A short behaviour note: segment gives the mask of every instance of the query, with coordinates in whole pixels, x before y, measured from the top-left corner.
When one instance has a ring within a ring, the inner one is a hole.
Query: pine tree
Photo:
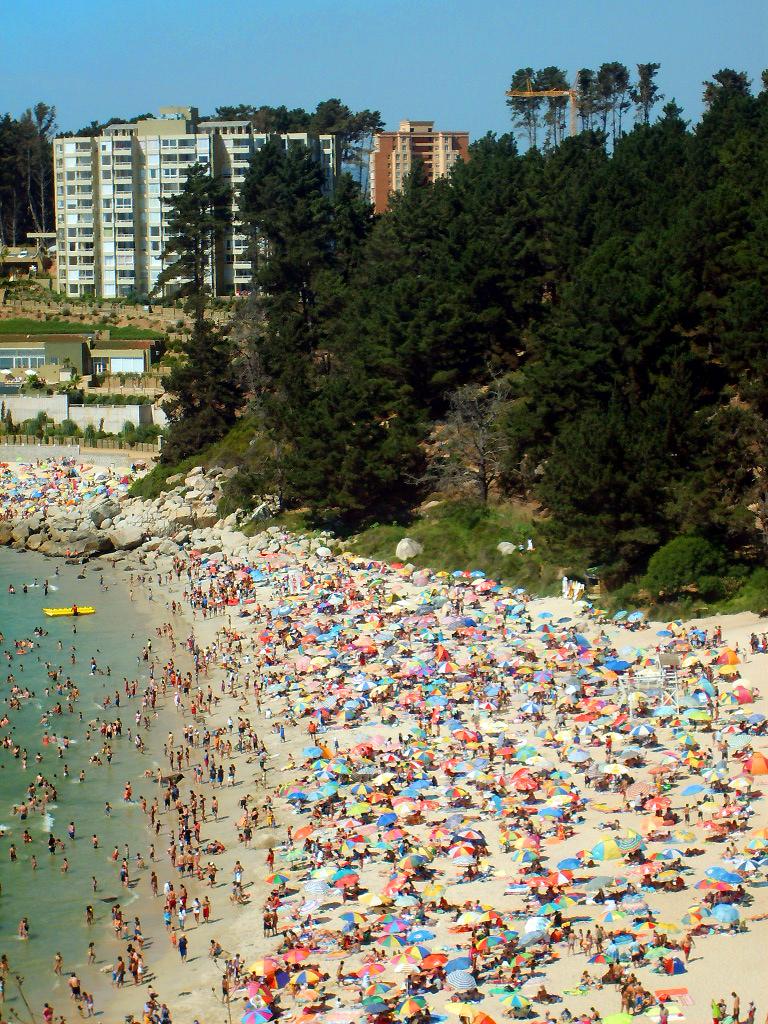
[[[242,387],[232,359],[232,349],[226,328],[217,328],[198,311],[189,337],[184,345],[182,361],[177,364],[165,381],[166,399],[162,408],[170,420],[162,452],[162,462],[173,464],[205,448],[222,437],[235,422],[242,403]]]
[[[197,163],[188,168],[185,183],[177,194],[162,200],[168,209],[169,239],[163,251],[163,260],[167,264],[158,277],[154,291],[161,293],[170,285],[174,286],[177,295],[195,299],[195,309],[199,308],[198,298],[210,292],[213,272],[213,255],[216,246],[231,221],[231,188],[222,178],[211,176],[208,165]]]

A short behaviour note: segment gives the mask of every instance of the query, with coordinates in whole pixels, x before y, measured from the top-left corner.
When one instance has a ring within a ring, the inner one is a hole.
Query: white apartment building
[[[56,221],[59,291],[72,296],[94,295],[109,298],[129,295],[146,296],[152,292],[165,265],[162,254],[169,237],[167,205],[161,201],[182,189],[188,167],[199,162],[231,182],[234,192],[233,207],[236,215],[238,186],[242,183],[251,157],[268,139],[269,135],[254,133],[250,122],[198,121],[193,108],[161,107],[160,117],[107,127],[99,136],[88,138],[58,138],[54,142]],[[246,238],[236,221],[212,259],[208,282],[215,295],[235,294],[250,282],[251,271]],[[314,137],[302,132],[279,136],[285,146],[298,143],[309,148],[323,168],[328,192],[332,191],[338,170],[336,138],[332,135]]]

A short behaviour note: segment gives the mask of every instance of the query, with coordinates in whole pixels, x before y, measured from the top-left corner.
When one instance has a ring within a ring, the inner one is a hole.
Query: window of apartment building
[[[194,138],[182,138],[177,140],[178,142],[178,148],[194,148],[196,141]]]
[[[150,226],[150,236],[155,237],[160,237],[160,226]]]

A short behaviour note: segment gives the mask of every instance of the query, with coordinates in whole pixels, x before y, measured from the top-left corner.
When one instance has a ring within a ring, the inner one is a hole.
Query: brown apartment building
[[[375,136],[370,166],[370,182],[371,200],[377,213],[383,213],[387,208],[391,194],[401,190],[403,179],[410,171],[417,160],[422,162],[428,180],[433,181],[446,174],[457,160],[467,160],[470,133],[462,131],[445,131],[435,130],[433,121],[415,121],[403,120],[398,131],[381,132]]]

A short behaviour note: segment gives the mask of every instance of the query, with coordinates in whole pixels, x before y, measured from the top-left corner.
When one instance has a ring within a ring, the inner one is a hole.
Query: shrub
[[[722,595],[723,589],[722,578],[727,570],[727,560],[724,553],[704,538],[696,536],[683,536],[674,539],[655,552],[649,561],[646,574],[641,584],[654,594],[665,597],[674,597],[686,592],[695,592],[706,598],[716,598]]]

